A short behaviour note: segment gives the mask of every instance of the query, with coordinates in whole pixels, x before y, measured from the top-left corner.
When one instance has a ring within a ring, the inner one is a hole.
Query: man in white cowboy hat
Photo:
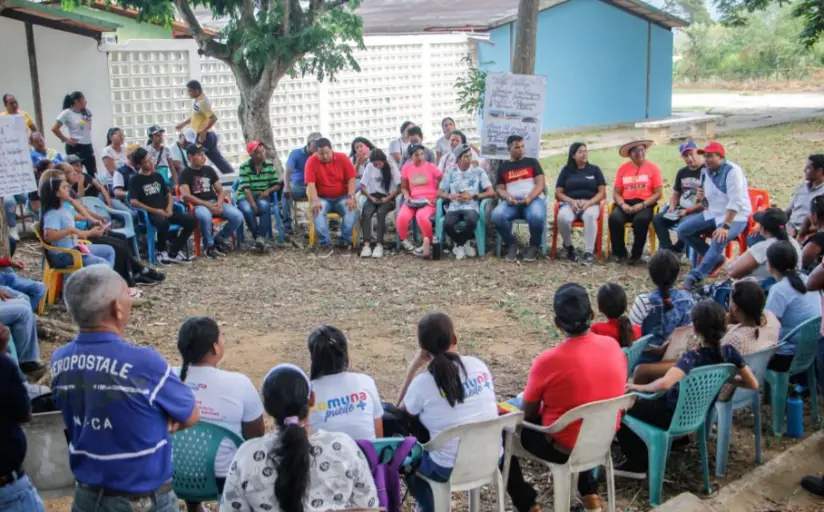
[[[698,152],[704,155],[706,165],[701,175],[701,187],[698,191],[697,200],[702,201],[706,200],[707,206],[701,215],[695,215],[685,219],[678,225],[677,232],[679,239],[702,256],[702,261],[687,276],[683,283],[683,287],[689,290],[713,272],[715,268],[724,263],[724,254],[727,244],[736,239],[746,228],[752,208],[748,192],[748,184],[743,171],[738,165],[725,159],[725,147],[718,142],[712,141]],[[712,234],[711,244],[707,243],[701,235]]]
[[[640,262],[656,203],[661,199],[663,184],[662,174],[658,165],[646,160],[646,150],[654,143],[650,140],[635,140],[620,147],[619,154],[631,160],[618,167],[613,190],[614,208],[608,219],[612,251],[618,263],[626,261],[632,265]],[[627,253],[624,235],[624,225],[631,222],[634,239],[631,254]]]

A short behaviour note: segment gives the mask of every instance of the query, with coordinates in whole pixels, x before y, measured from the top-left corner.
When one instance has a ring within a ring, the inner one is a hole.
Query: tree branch
[[[254,0],[242,0],[240,8],[240,24],[239,28],[242,30],[254,23],[254,8],[255,4]]]
[[[210,36],[206,34],[196,17],[187,0],[173,0],[183,20],[192,32],[199,47],[205,55],[217,58],[223,60],[230,60],[232,52],[229,47],[222,43],[217,42]]]
[[[283,0],[282,3],[283,8],[281,24],[281,35],[286,37],[289,33],[290,25],[290,20],[292,4],[298,2],[295,0]]]
[[[309,22],[310,26],[314,24],[319,16],[324,13],[346,4],[350,1],[348,0],[330,0],[325,2],[322,0],[310,0],[310,6],[308,14]]]

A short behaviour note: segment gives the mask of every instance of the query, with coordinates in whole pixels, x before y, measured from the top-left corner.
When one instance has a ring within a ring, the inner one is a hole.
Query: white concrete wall
[[[98,43],[94,39],[43,27],[34,26],[34,34],[38,68],[44,127],[39,127],[45,132],[47,145],[64,153],[64,145],[50,132],[55,120],[62,109],[62,100],[67,93],[77,90],[83,92],[88,101],[88,108],[92,112],[93,142],[98,159],[98,166],[102,168],[100,156],[105,145],[106,132],[113,122],[112,96],[109,75],[107,54],[98,48]],[[0,17],[0,68],[0,91],[13,93],[17,96],[21,109],[26,110],[34,118],[35,114],[25,37],[24,23]]]

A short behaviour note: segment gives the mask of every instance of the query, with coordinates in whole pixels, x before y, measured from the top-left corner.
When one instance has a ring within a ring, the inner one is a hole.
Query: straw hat
[[[653,140],[636,140],[625,144],[619,149],[619,153],[621,157],[628,158],[629,156],[630,150],[635,147],[643,145],[648,150],[653,144]]]

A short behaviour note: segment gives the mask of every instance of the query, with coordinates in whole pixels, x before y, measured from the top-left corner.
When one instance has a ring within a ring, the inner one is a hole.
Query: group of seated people
[[[123,339],[132,304],[129,283],[107,265],[95,264],[74,273],[66,282],[64,297],[70,315],[80,330],[75,340],[55,351],[50,364],[55,404],[63,414],[68,434],[71,467],[78,482],[73,510],[86,512],[149,496],[158,512],[178,510],[173,489],[170,433],[196,425],[202,419],[219,424],[246,441],[238,448],[225,439],[217,453],[213,475],[222,494],[221,511],[377,508],[377,491],[370,468],[355,441],[413,434],[422,444],[452,426],[491,419],[500,413],[492,373],[482,359],[463,353],[451,318],[443,313],[425,313],[416,329],[420,349],[411,361],[395,403],[384,402],[371,376],[349,371],[350,347],[342,330],[324,325],[308,335],[309,372],[293,364],[277,364],[264,378],[260,394],[246,375],[219,369],[227,349],[221,329],[213,319],[199,316],[183,322],[177,338],[181,364],[173,367],[152,349],[133,346]],[[630,306],[622,286],[608,282],[597,292],[597,308],[605,320],[594,324],[596,314],[584,287],[570,283],[559,287],[553,299],[554,322],[566,340],[536,356],[518,401],[527,421],[548,426],[573,407],[617,397],[631,391],[663,394],[659,398],[638,400],[626,413],[651,425],[667,429],[680,399],[678,382],[698,367],[726,362],[737,366],[738,377],[730,384],[756,390],[758,383],[742,357],[786,342],[768,365],[774,371],[787,371],[794,356],[796,340],[785,336],[803,322],[821,316],[824,266],[818,265],[809,278],[799,271],[797,247],[789,240],[777,239],[766,250],[766,266],[774,282],[767,293],[760,282],[750,277],[732,282],[727,310],[718,300],[700,299],[678,285],[680,266],[677,254],[665,248],[655,253],[647,264],[654,289],[638,296]],[[524,428],[520,440],[526,450],[548,461],[563,463],[576,443],[579,426],[571,425],[550,437]],[[648,460],[645,443],[629,428],[618,423],[616,436],[624,457],[615,467],[617,477],[645,478]],[[416,466],[416,473],[436,482],[448,482],[458,450],[455,440],[423,456]],[[539,512],[538,493],[524,478],[518,459],[512,459],[507,489],[519,512]],[[584,472],[577,482],[585,511],[602,510],[595,474]],[[421,511],[434,511],[433,495],[426,481],[410,473],[405,480]],[[627,360],[622,350],[644,335],[650,342],[628,383]],[[12,440],[19,446],[25,406],[14,414]],[[24,444],[15,466],[6,468],[23,489],[32,485],[16,472],[25,454]],[[824,480],[805,479],[805,488],[820,493]],[[38,495],[30,488],[31,510],[43,510]],[[264,413],[274,418],[275,432],[265,434]],[[3,395],[23,388],[13,378]],[[186,503],[190,511],[200,510],[198,503]],[[8,343],[8,335],[0,332],[0,344]],[[721,399],[729,399],[731,388],[727,388]]]

